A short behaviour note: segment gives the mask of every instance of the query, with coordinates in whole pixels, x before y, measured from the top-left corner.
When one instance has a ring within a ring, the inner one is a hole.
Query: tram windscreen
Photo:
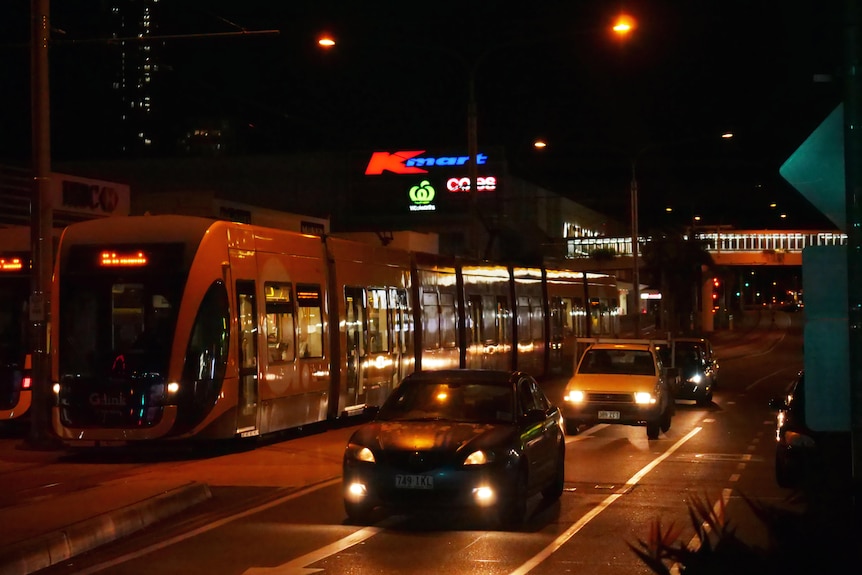
[[[108,252],[88,246],[79,246],[71,252],[60,281],[59,360],[61,377],[111,379],[115,381],[145,377],[151,380],[165,378],[176,321],[176,315],[185,281],[185,272],[181,265],[181,246],[162,244],[139,249]]]
[[[4,302],[0,309],[0,409],[14,409],[19,400],[23,381],[23,371],[25,367],[25,355],[29,352],[28,341],[27,303],[30,289],[29,277],[10,277],[0,274],[0,302]]]

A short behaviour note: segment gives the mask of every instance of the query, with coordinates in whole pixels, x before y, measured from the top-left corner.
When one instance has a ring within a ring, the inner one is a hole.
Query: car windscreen
[[[593,349],[586,352],[580,363],[579,373],[586,374],[610,374],[633,375],[655,375],[655,363],[652,355],[649,351],[643,350],[613,349]]]
[[[515,409],[513,392],[510,386],[475,383],[451,384],[436,382],[405,382],[395,390],[380,409],[377,419],[386,421],[403,420],[448,420],[481,423],[510,422],[514,420]]]

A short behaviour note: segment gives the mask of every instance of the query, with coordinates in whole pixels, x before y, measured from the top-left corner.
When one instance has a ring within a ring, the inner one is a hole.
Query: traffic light
[[[720,308],[721,282],[716,276],[713,280],[712,300],[713,306],[713,311],[714,311]]]

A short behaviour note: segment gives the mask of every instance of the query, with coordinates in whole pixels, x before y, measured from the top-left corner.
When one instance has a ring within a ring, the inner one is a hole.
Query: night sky
[[[199,37],[166,42],[161,48],[164,98],[158,111],[170,126],[185,126],[193,119],[228,118],[254,135],[256,151],[447,149],[466,150],[467,78],[475,78],[479,145],[504,145],[512,173],[626,222],[633,158],[640,191],[641,229],[703,217],[702,223],[733,225],[740,229],[832,227],[830,223],[778,175],[781,164],[842,100],[844,2],[720,0],[560,1],[362,2],[242,0],[162,0],[161,34],[209,34],[239,30],[278,30],[279,34],[225,38]],[[55,162],[104,158],[111,155],[110,85],[106,54],[117,48],[99,41],[102,3],[96,0],[65,0],[51,2],[54,45],[51,52],[52,154]],[[0,20],[0,162],[27,163],[30,157],[29,0],[4,0]],[[610,23],[621,10],[633,15],[639,26],[625,43],[607,33]],[[336,48],[324,53],[314,43],[324,29],[338,40]],[[538,153],[531,145],[537,137],[548,141],[548,148]],[[736,136],[728,142],[718,137],[729,130]]]

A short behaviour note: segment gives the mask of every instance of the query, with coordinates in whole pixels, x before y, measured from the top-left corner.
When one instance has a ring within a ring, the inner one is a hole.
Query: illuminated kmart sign
[[[469,160],[469,156],[425,156],[426,150],[384,152],[373,152],[367,166],[364,175],[381,175],[385,171],[397,174],[425,174],[430,172],[425,168],[438,167],[466,166]],[[476,157],[476,165],[485,165],[488,159],[486,155],[479,153]]]

